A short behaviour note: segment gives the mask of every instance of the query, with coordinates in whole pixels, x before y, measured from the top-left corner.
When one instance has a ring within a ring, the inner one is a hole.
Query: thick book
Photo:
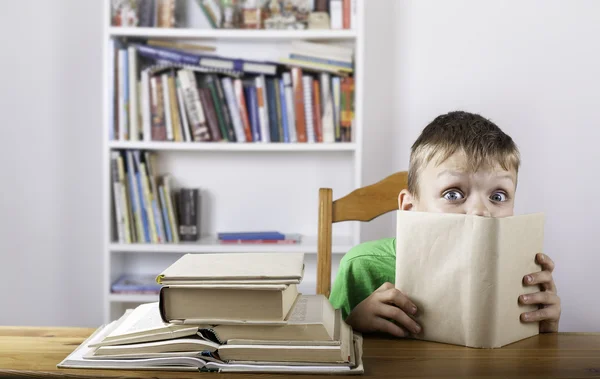
[[[531,305],[522,305],[517,301],[520,295],[540,290],[534,287],[523,285],[523,277],[527,274],[540,271],[541,267],[534,261],[536,253],[543,252],[544,214],[534,214],[495,218],[456,214],[447,214],[407,211],[397,211],[396,270],[395,286],[408,295],[418,308],[415,319],[422,327],[422,331],[413,337],[419,339],[482,348],[494,348],[503,346],[538,334],[539,326],[537,322],[525,323],[520,320],[520,314],[537,309]]]
[[[297,284],[190,284],[186,285],[167,285],[162,287],[159,294],[159,308],[163,322],[186,324],[201,324],[216,323],[220,324],[243,323],[284,323],[299,295]]]
[[[210,253],[208,254],[186,254],[180,258],[160,273],[157,278],[158,283],[166,285],[189,284],[237,284],[241,283],[248,284],[262,284],[266,282],[273,284],[299,284],[304,274],[304,253],[222,253]]]
[[[127,313],[125,318],[121,324],[94,347],[104,346],[129,345],[148,342],[154,342],[177,339],[201,337],[206,340],[219,344],[224,344],[232,340],[301,341],[333,341],[335,337],[336,312],[327,298],[322,295],[301,295],[295,304],[285,324],[233,324],[203,325],[186,325],[166,323],[161,318],[158,302],[141,304]]]

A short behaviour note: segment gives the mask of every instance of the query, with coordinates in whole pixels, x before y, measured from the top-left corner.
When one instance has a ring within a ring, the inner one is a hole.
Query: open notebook
[[[539,324],[520,322],[520,314],[538,308],[530,305],[521,305],[518,301],[519,295],[539,291],[536,287],[523,285],[522,279],[527,274],[542,270],[535,260],[535,254],[543,251],[544,214],[535,214],[498,218],[491,218],[458,214],[448,214],[405,211],[397,211],[396,272],[395,286],[409,296],[419,309],[415,319],[422,327],[422,331],[414,338],[481,348],[496,348],[538,334]]]

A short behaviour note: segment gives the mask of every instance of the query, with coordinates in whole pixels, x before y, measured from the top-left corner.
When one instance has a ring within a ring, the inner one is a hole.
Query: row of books
[[[185,188],[173,189],[172,180],[170,174],[158,175],[154,153],[146,151],[134,150],[113,150],[111,154],[111,184],[114,213],[115,239],[120,243],[177,243],[181,241],[196,241],[199,236],[199,190],[195,188]]]
[[[279,63],[238,60],[215,56],[193,54],[168,48],[141,44],[125,44],[113,39],[115,64],[111,80],[112,88],[110,140],[126,141],[229,142],[330,143],[339,142],[351,142],[354,119],[354,77],[347,75],[353,71],[351,54],[341,48],[336,49],[305,42],[295,42],[288,56]],[[280,64],[287,65],[288,69],[282,69]]]
[[[226,372],[316,373],[357,374],[365,373],[362,362],[362,336],[354,331],[342,318],[341,311],[335,309],[324,295],[303,295],[297,289],[304,276],[304,257],[302,253],[290,254],[262,253],[233,253],[229,254],[186,254],[162,271],[155,280],[161,285],[158,301],[139,305],[134,309],[127,309],[121,317],[101,327],[56,366],[66,368],[192,370]]]
[[[239,29],[350,29],[356,26],[355,0],[196,0],[197,5],[204,15],[211,28]],[[184,27],[184,12],[189,10],[185,1],[179,0],[111,0],[111,25],[129,27]]]

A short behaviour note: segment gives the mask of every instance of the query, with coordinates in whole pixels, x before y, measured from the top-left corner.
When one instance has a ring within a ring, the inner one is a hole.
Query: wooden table
[[[471,378],[476,377],[497,378],[600,378],[600,333],[560,333],[539,335],[498,349],[474,349],[450,345],[412,340],[366,337],[364,343],[364,356],[365,376],[374,377],[413,378]],[[197,378],[202,375],[224,378],[244,378],[265,376],[271,378],[281,378],[285,375],[231,374],[150,371],[83,370],[79,369],[59,369],[55,366],[92,333],[94,329],[76,328],[0,327],[0,377],[52,378],[57,377],[82,378],[99,377],[146,378]],[[297,379],[301,379],[303,375],[292,375]]]

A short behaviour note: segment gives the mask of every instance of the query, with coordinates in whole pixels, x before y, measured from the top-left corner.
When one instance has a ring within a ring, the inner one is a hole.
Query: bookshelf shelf
[[[222,244],[217,241],[215,237],[203,237],[198,242],[182,243],[174,244],[170,243],[160,244],[146,244],[140,243],[130,244],[114,243],[110,244],[109,248],[111,252],[130,253],[145,253],[149,254],[158,253],[173,253],[177,254],[194,253],[230,253],[245,252],[249,253],[258,252],[280,252],[284,253],[299,252],[307,254],[316,254],[317,250],[317,237],[307,237],[303,238],[302,242],[297,244]],[[334,237],[332,248],[332,254],[343,254],[347,252],[352,248],[353,244],[352,238],[348,237]]]
[[[256,143],[236,143],[192,142],[159,142],[153,141],[149,142],[143,141],[136,142],[126,141],[110,141],[108,145],[112,149],[138,149],[158,151],[213,151],[244,152],[282,152],[291,151],[295,152],[336,151],[355,151],[358,146],[354,143]]]
[[[241,30],[229,29],[225,30],[217,29],[197,29],[175,28],[157,28],[135,27],[109,27],[109,33],[111,37],[134,37],[147,38],[170,39],[209,39],[232,40],[262,40],[266,41],[307,39],[308,40],[351,40],[355,39],[357,34],[355,30],[333,30],[329,29],[319,30]]]

